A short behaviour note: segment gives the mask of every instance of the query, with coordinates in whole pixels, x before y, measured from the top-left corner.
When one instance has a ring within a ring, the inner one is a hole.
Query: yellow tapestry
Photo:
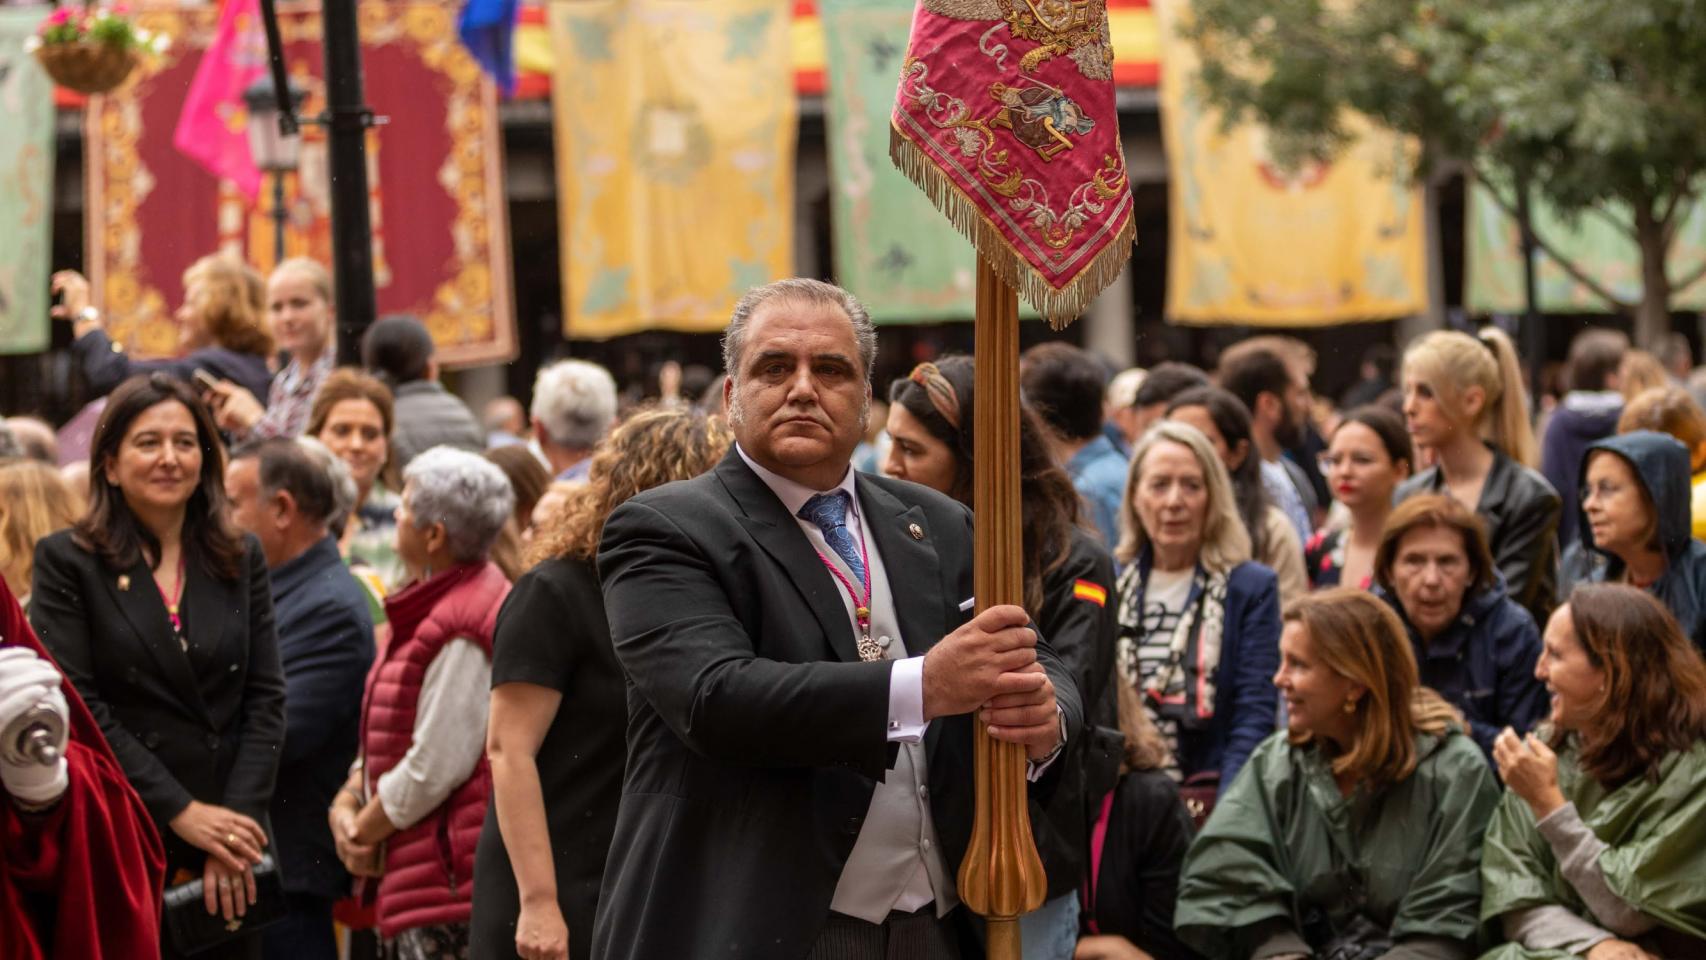
[[[1162,34],[1161,114],[1169,172],[1170,211],[1166,315],[1171,322],[1194,325],[1308,326],[1409,316],[1424,311],[1426,302],[1424,226],[1420,190],[1402,177],[1410,161],[1410,144],[1397,136],[1361,125],[1356,143],[1332,161],[1286,172],[1273,163],[1264,129],[1249,123],[1223,135],[1220,114],[1202,103],[1196,50],[1175,31],[1190,15],[1189,0],[1156,0]]]
[[[792,274],[793,244],[793,166],[796,114],[789,40],[791,0],[580,0],[549,5],[549,23],[556,54],[553,84],[566,336],[596,340],[646,330],[717,331],[724,327],[736,299],[750,287]]]

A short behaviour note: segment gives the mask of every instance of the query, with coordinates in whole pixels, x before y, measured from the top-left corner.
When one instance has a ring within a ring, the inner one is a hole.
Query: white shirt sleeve
[[[923,701],[922,678],[924,657],[919,656],[896,660],[891,669],[890,678],[887,740],[891,742],[917,743],[921,741],[929,725],[923,715]]]
[[[491,666],[487,655],[472,641],[456,638],[445,645],[424,673],[413,729],[411,746],[398,765],[379,778],[376,791],[386,816],[399,830],[415,825],[443,803],[474,772],[484,748],[489,702]]]

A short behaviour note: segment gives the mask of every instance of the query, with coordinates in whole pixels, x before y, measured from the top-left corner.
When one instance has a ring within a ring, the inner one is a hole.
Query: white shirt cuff
[[[921,741],[928,725],[923,715],[923,700],[922,677],[924,658],[920,656],[894,661],[890,675],[887,738],[889,742],[917,743]]]
[[[1026,777],[1028,782],[1037,782],[1063,753],[1066,742],[1066,730],[1064,722],[1064,709],[1057,704],[1057,715],[1060,732],[1060,741],[1056,748],[1050,754],[1040,761],[1027,761],[1027,770]]]

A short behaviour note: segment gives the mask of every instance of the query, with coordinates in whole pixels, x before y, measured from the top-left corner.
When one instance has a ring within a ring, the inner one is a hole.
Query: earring
[[[1343,706],[1343,712],[1348,715],[1356,712],[1358,701],[1354,696],[1346,700]]]

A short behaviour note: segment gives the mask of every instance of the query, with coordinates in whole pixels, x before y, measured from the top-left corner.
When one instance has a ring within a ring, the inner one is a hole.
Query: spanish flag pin
[[[1107,599],[1107,593],[1106,588],[1087,580],[1075,580],[1073,593],[1075,598],[1093,603],[1099,607],[1104,607]]]

